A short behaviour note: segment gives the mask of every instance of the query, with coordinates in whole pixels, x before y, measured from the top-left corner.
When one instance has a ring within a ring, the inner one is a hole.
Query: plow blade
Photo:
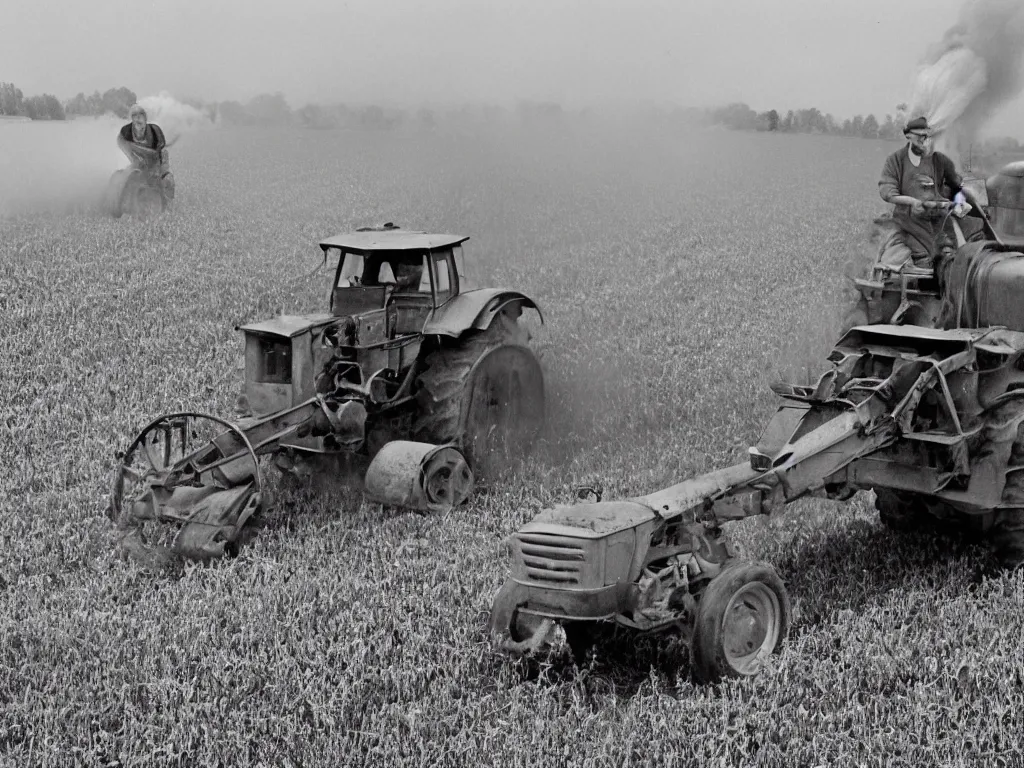
[[[170,492],[158,487],[152,488],[131,503],[123,528],[128,530],[121,543],[124,550],[143,565],[151,565],[169,560],[175,556],[198,561],[208,561],[237,553],[245,537],[253,532],[245,526],[260,507],[261,499],[252,482],[223,490],[214,486],[179,487]],[[149,520],[161,525],[171,523],[179,526],[169,545],[159,544],[160,535],[151,540],[142,531]]]
[[[368,500],[386,505],[433,512],[447,510],[464,502],[472,492],[474,476],[465,459],[459,451],[451,447],[418,442],[397,440],[388,443],[377,453],[367,470],[364,482],[364,494]]]
[[[112,485],[108,514],[122,533],[121,544],[126,553],[144,565],[162,565],[177,557],[205,561],[236,554],[252,530],[253,516],[260,511],[262,500],[262,480],[255,448],[239,427],[212,415],[193,412],[180,412],[162,415],[144,428],[123,455]]]
[[[245,524],[259,508],[260,499],[252,483],[225,490],[215,490],[194,506],[186,522],[173,540],[172,549],[175,553],[191,559],[208,560],[222,557],[237,546]]]

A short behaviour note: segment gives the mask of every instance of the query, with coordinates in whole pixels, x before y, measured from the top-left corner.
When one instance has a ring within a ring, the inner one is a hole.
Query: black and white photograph
[[[1024,0],[135,0],[3,0],[0,20],[0,765],[16,767],[407,768],[1024,768]]]

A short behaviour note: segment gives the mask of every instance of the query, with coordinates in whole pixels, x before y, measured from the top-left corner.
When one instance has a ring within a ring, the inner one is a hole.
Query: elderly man
[[[934,204],[948,201],[958,193],[970,196],[962,187],[963,180],[950,157],[932,149],[932,134],[926,118],[918,117],[909,121],[903,131],[909,143],[887,157],[878,185],[881,198],[894,206],[891,232],[883,242],[880,257],[882,262],[891,266],[900,266],[910,261],[918,266],[931,267],[941,249],[943,226],[950,211]]]
[[[155,168],[159,165],[159,175],[163,183],[164,194],[166,199],[174,198],[174,180],[169,168],[169,157],[166,140],[163,131],[157,124],[147,122],[147,114],[144,108],[137,104],[129,110],[130,122],[120,129],[117,139],[118,145],[133,164],[137,164],[144,168]]]

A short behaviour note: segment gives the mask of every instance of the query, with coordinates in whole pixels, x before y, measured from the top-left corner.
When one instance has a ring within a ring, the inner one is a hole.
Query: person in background
[[[163,183],[164,193],[167,198],[173,198],[174,180],[169,168],[169,155],[165,136],[159,125],[148,122],[146,110],[140,105],[136,104],[129,109],[130,122],[120,129],[117,139],[118,146],[126,154],[133,165],[138,165],[145,169],[158,168],[158,172]]]

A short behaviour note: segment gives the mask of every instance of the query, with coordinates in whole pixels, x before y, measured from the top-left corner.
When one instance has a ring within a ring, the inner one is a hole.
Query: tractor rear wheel
[[[127,180],[121,193],[118,207],[118,215],[126,213],[137,216],[147,216],[154,215],[163,211],[165,207],[164,197],[160,187],[151,185],[140,173],[135,173]]]
[[[543,426],[545,402],[543,375],[539,362],[526,344],[526,332],[512,319],[501,313],[486,331],[472,331],[430,353],[426,359],[426,367],[416,384],[417,412],[412,429],[414,441],[452,444],[462,452],[476,478],[494,478],[508,462],[522,456],[531,449]]]

